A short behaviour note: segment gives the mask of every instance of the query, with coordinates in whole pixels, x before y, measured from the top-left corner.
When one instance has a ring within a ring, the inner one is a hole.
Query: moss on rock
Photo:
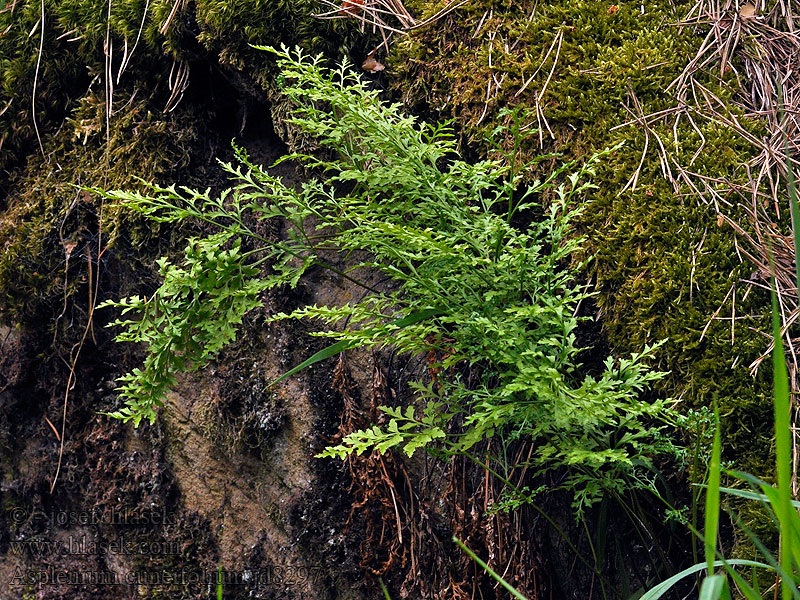
[[[0,314],[6,322],[48,322],[79,286],[86,287],[87,251],[96,254],[123,234],[130,248],[145,246],[153,232],[112,208],[103,206],[73,186],[136,187],[135,176],[150,181],[189,181],[192,156],[207,152],[199,134],[213,109],[206,97],[211,70],[223,70],[234,86],[220,91],[226,96],[239,92],[249,99],[217,98],[215,103],[246,104],[251,96],[267,103],[274,87],[268,55],[252,48],[249,44],[298,44],[336,56],[358,48],[364,39],[355,22],[314,19],[314,1],[297,0],[275,3],[258,0],[175,2],[168,0],[127,0],[120,3],[95,0],[17,0],[0,14],[0,181],[0,247],[5,248],[0,262]],[[174,109],[183,84],[178,81],[181,68],[196,85],[193,101]],[[204,67],[192,75],[192,64]]]
[[[286,0],[278,3],[261,0],[200,0],[193,2],[166,0],[124,0],[118,3],[101,0],[16,0],[0,13],[0,144],[0,170],[18,167],[18,160],[34,148],[63,122],[90,85],[99,81],[111,92],[120,85],[147,90],[147,95],[156,93],[165,106],[175,86],[180,86],[178,71],[182,68],[191,77],[191,66],[226,68],[243,88],[271,89],[273,70],[264,54],[253,49],[250,44],[298,44],[307,49],[337,57],[351,53],[366,54],[366,42],[356,20],[320,20],[312,17],[317,7],[315,0]]]
[[[115,245],[118,253],[135,258],[139,248],[153,241],[154,225],[136,220],[119,207],[106,206],[78,186],[137,186],[137,177],[156,180],[174,176],[189,165],[192,145],[197,141],[195,119],[190,111],[162,115],[155,111],[143,100],[134,100],[110,120],[111,130],[105,131],[105,101],[92,91],[78,103],[58,135],[46,140],[46,157],[33,153],[25,168],[16,174],[5,199],[6,209],[0,216],[0,246],[4,247],[0,261],[0,288],[4,290],[0,304],[0,313],[7,322],[52,324],[60,306],[66,307],[71,296],[80,289],[82,298],[91,298],[89,277],[97,275],[98,254]],[[94,273],[89,270],[89,259],[94,267]]]
[[[635,117],[671,108],[677,101],[664,92],[703,43],[698,32],[673,26],[695,4],[691,1],[628,2],[471,0],[444,19],[396,40],[387,64],[395,90],[418,113],[453,119],[474,152],[485,154],[503,108],[519,107],[541,134],[526,140],[520,161],[552,150],[570,159],[582,159],[592,152],[624,142],[603,164],[594,181],[599,187],[585,210],[580,229],[586,237],[587,277],[595,285],[598,315],[614,354],[628,354],[664,338],[656,366],[670,371],[659,392],[682,400],[688,406],[707,406],[717,399],[722,414],[727,455],[741,469],[769,476],[770,444],[752,441],[770,439],[772,430],[768,372],[751,379],[747,367],[766,347],[757,330],[766,330],[767,298],[736,283],[752,270],[737,257],[732,230],[717,225],[716,212],[684,187],[677,193],[664,174],[675,165],[663,160],[657,140],[636,123]],[[0,171],[0,248],[0,320],[27,323],[50,333],[86,319],[99,250],[134,259],[138,247],[157,253],[169,252],[154,229],[102,204],[73,185],[135,188],[134,175],[154,181],[189,180],[205,139],[200,97],[164,114],[178,65],[188,65],[190,82],[213,71],[234,84],[229,93],[273,99],[270,61],[249,44],[295,44],[333,56],[364,53],[371,47],[355,19],[320,21],[311,16],[319,7],[313,0],[195,0],[124,0],[110,4],[96,0],[19,0],[0,15]],[[652,124],[674,160],[705,176],[745,182],[750,146],[716,122],[680,120],[673,131],[670,121]],[[259,413],[249,397],[238,406],[211,407],[210,422],[228,417],[242,431],[239,438],[209,427],[206,435],[238,449],[244,442],[259,445],[283,417],[281,410]],[[708,73],[702,83],[724,102],[730,102],[736,92],[733,80]],[[441,2],[408,1],[410,10],[423,18],[435,13]],[[115,88],[110,118],[105,110],[109,66]],[[760,123],[741,119],[757,134]],[[626,186],[641,164],[636,185]],[[736,320],[709,322],[715,314]],[[259,378],[256,386],[247,393],[262,394]],[[737,284],[734,312],[730,290]],[[507,149],[512,139],[498,140]]]

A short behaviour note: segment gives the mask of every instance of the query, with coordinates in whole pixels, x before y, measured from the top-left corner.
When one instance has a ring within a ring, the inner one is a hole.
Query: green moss
[[[136,176],[157,180],[174,176],[189,165],[190,149],[196,141],[196,117],[189,111],[177,111],[167,116],[156,112],[143,100],[122,107],[110,120],[111,129],[106,138],[104,100],[92,91],[78,105],[59,134],[46,142],[47,159],[36,153],[13,180],[6,201],[6,210],[0,214],[0,290],[0,315],[4,321],[34,324],[52,323],[69,297],[79,291],[88,308],[89,278],[96,275],[98,253],[107,251],[131,257],[138,255],[137,248],[153,241],[153,226],[136,221],[118,207],[106,206],[75,186],[137,186]],[[95,270],[90,274],[88,261],[90,255]]]
[[[132,187],[134,174],[147,180],[170,180],[187,166],[197,129],[190,108],[165,115],[161,112],[170,94],[168,81],[176,61],[216,63],[223,66],[239,88],[273,88],[267,55],[251,48],[248,44],[296,44],[337,55],[365,44],[354,19],[327,21],[312,18],[317,4],[311,0],[286,0],[278,3],[261,0],[209,0],[177,4],[171,0],[123,0],[109,4],[103,0],[17,0],[12,10],[0,12],[0,192],[0,244],[4,249],[0,264],[1,311],[5,320],[49,321],[61,311],[62,301],[87,284],[86,250],[102,229],[101,249],[123,230],[133,246],[145,241],[149,233],[125,223],[125,217],[106,207],[102,207],[94,199],[85,199],[72,184]],[[114,86],[111,131],[106,134],[106,85],[108,78],[107,49]],[[78,243],[67,264],[64,244]]]
[[[158,27],[151,17],[143,20],[145,3],[136,1],[113,4],[110,20],[108,16],[108,3],[97,0],[47,0],[43,3],[33,0],[19,0],[12,11],[0,13],[0,75],[0,108],[9,107],[0,117],[0,140],[4,140],[0,168],[17,165],[15,158],[37,147],[36,128],[43,141],[74,108],[77,100],[85,95],[91,83],[106,81],[105,41],[108,36],[114,86],[137,88],[145,80],[153,89],[169,75],[170,58],[161,50],[162,39],[156,39],[152,32]],[[123,74],[120,68],[125,56],[127,69]]]
[[[260,0],[199,0],[195,2],[177,3],[172,0],[123,0],[110,4],[102,0],[16,0],[12,10],[0,11],[0,149],[0,171],[18,166],[15,157],[22,156],[38,146],[36,128],[41,139],[59,127],[92,82],[106,82],[108,65],[115,87],[144,88],[150,93],[160,90],[163,105],[169,95],[168,80],[176,60],[190,63],[210,60],[224,66],[241,87],[271,88],[273,72],[264,54],[251,48],[250,44],[299,44],[308,49],[337,57],[352,52],[362,55],[369,51],[368,37],[360,33],[357,19],[319,20],[311,15],[319,8],[315,0],[283,0],[279,2]]]
[[[278,2],[266,0],[197,0],[195,18],[200,31],[197,39],[208,49],[218,55],[221,63],[256,75],[262,84],[268,85],[272,77],[266,77],[267,58],[264,53],[251,48],[249,44],[272,45],[283,43],[290,46],[299,45],[311,52],[321,52],[334,57],[348,54],[355,49],[360,37],[355,19],[320,20],[313,17],[313,13],[324,12],[323,7],[315,0],[285,0]]]
[[[608,340],[617,354],[639,351],[647,343],[666,338],[657,366],[671,372],[660,391],[693,406],[706,406],[716,399],[722,413],[726,454],[739,468],[764,476],[770,475],[771,404],[767,369],[754,380],[746,367],[766,348],[764,339],[749,329],[766,330],[767,298],[757,290],[745,297],[743,285],[738,289],[733,333],[730,321],[707,322],[721,306],[720,317],[733,314],[728,290],[752,269],[738,260],[731,230],[717,225],[715,212],[684,188],[678,196],[664,179],[656,141],[650,138],[644,158],[645,135],[640,126],[616,127],[634,118],[632,113],[650,113],[676,105],[664,91],[700,47],[703,33],[672,27],[695,4],[691,0],[642,2],[472,0],[444,19],[404,37],[396,36],[387,65],[399,94],[415,110],[454,120],[469,144],[480,154],[490,149],[484,138],[495,128],[502,107],[520,106],[528,111],[532,127],[541,127],[543,147],[580,160],[596,150],[624,142],[595,178],[599,186],[580,225],[593,259],[586,272],[598,293],[596,301]],[[364,53],[372,48],[354,20],[319,21],[310,16],[320,7],[314,0],[198,0],[181,4],[170,20],[175,0],[114,0],[109,17],[107,1],[93,0],[17,0],[13,10],[0,13],[0,166],[0,189],[9,193],[0,203],[0,319],[64,328],[71,314],[85,317],[88,295],[87,249],[96,255],[98,246],[126,256],[145,244],[161,253],[155,232],[81,194],[72,184],[135,188],[131,174],[160,182],[186,176],[200,116],[183,105],[169,115],[162,114],[170,68],[178,59],[210,69],[220,65],[241,90],[272,88],[272,73],[265,55],[248,44],[296,44],[334,56]],[[701,174],[741,182],[748,177],[742,166],[753,150],[726,129],[712,122],[695,122],[703,137],[684,117],[673,132],[671,122],[655,126],[675,159]],[[105,146],[105,42],[110,34],[116,90],[109,145]],[[725,102],[732,98],[728,83],[709,75],[704,83]],[[442,3],[416,0],[407,3],[414,15],[431,16]],[[33,95],[46,158],[39,155],[31,108]],[[620,193],[642,161],[637,188]],[[116,81],[126,45],[131,58],[128,70]],[[529,158],[541,152],[533,137],[522,153]],[[55,323],[66,298],[73,312]],[[76,244],[68,264],[63,241]],[[740,120],[757,133],[759,122]],[[44,39],[40,50],[42,9],[44,13]]]

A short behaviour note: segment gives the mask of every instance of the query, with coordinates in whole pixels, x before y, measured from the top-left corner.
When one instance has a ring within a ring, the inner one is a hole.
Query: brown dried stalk
[[[465,4],[467,0],[460,0],[446,5],[429,18],[422,20],[418,20],[406,9],[401,0],[343,0],[338,4],[330,0],[319,0],[329,9],[313,16],[324,19],[355,18],[361,22],[362,31],[370,28],[373,33],[380,32],[383,40],[382,44],[387,52],[389,48],[389,40],[392,34],[406,35],[411,31],[429,24],[441,18]]]

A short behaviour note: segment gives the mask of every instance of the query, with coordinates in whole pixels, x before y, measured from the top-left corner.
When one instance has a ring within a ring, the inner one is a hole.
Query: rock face
[[[348,556],[346,523],[349,507],[346,482],[339,465],[312,458],[337,411],[327,369],[285,382],[273,391],[266,386],[310,351],[303,332],[261,327],[251,321],[244,336],[211,369],[196,376],[184,376],[166,399],[159,422],[135,429],[95,412],[107,402],[113,385],[106,367],[114,363],[97,348],[87,348],[76,371],[76,387],[69,396],[62,465],[53,490],[49,489],[58,464],[60,427],[57,402],[40,401],[44,385],[31,374],[44,368],[26,352],[32,335],[5,328],[3,348],[2,434],[7,441],[2,452],[3,477],[2,572],[16,597],[55,598],[210,597],[221,567],[225,598],[360,598],[361,576],[356,567],[358,556]],[[330,282],[315,286],[329,296],[350,292]],[[314,529],[316,547],[300,543]],[[95,361],[106,363],[93,369],[86,364]]]
[[[333,54],[338,44],[355,45],[358,31],[311,18],[309,8],[293,2],[264,14],[263,5],[148,3],[128,11],[122,6],[19,3],[0,13],[1,102],[0,111],[0,321],[6,325],[0,337],[0,579],[13,598],[207,598],[213,596],[221,566],[225,598],[360,598],[364,579],[357,556],[347,549],[348,479],[340,464],[312,458],[336,427],[341,401],[330,390],[330,367],[268,390],[267,384],[308,356],[313,345],[302,330],[264,326],[251,314],[239,343],[228,349],[213,369],[180,380],[156,424],[134,428],[97,413],[115,407],[114,379],[140,362],[139,350],[114,344],[103,325],[115,317],[93,308],[101,301],[131,293],[149,293],[155,281],[152,259],[182,246],[186,231],[144,224],[74,185],[134,189],[137,177],[160,183],[175,182],[203,187],[222,183],[216,159],[230,157],[230,140],[236,136],[255,160],[268,165],[287,149],[272,132],[273,74],[263,52],[253,50],[247,43],[297,43]],[[306,294],[344,294],[336,284],[322,282]],[[294,299],[274,298],[279,307]]]

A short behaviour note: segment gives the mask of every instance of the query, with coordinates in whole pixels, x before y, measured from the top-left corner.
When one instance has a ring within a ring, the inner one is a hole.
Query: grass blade
[[[344,340],[328,346],[313,355],[305,361],[291,369],[269,384],[269,388],[274,385],[302,370],[316,363],[336,355],[355,346],[357,344],[350,340]]]
[[[326,347],[313,355],[305,361],[291,369],[269,384],[270,387],[306,368],[316,363],[334,356],[346,350],[357,346],[359,344],[351,340],[343,340]],[[442,313],[442,309],[425,309],[389,323],[398,328],[402,328],[416,323],[431,317]]]
[[[713,576],[706,577],[702,584],[698,600],[718,600],[723,597],[727,598],[731,597],[727,589],[727,579],[722,575],[711,575]]]
[[[775,437],[776,448],[777,494],[772,506],[777,518],[781,534],[780,553],[780,566],[787,573],[792,571],[791,534],[792,529],[791,516],[791,450],[789,408],[789,388],[785,354],[783,345],[775,284],[774,279],[771,287],[772,313],[772,325],[774,341],[773,360]],[[781,598],[787,600],[791,597],[790,582],[785,578],[781,578]]]
[[[720,468],[721,440],[718,408],[714,403],[715,428],[709,472],[708,485],[706,491],[704,540],[706,564],[709,578],[713,575],[716,552],[718,527],[719,523],[720,489]]]
[[[748,537],[754,544],[759,552],[764,558],[771,565],[771,569],[775,571],[778,576],[785,580],[791,581],[791,575],[783,570],[776,559],[756,534],[749,529],[743,522],[737,518],[736,521],[737,526],[743,530]],[[800,592],[793,586],[789,586],[794,600],[800,600]],[[761,597],[753,590],[756,600]],[[769,489],[775,489],[770,487]]]
[[[770,499],[767,495],[749,490],[730,488],[724,487],[720,487],[720,492],[723,493],[742,498],[752,500],[758,500],[767,503],[771,503]],[[791,500],[791,505],[796,508],[800,509],[800,501]]]
[[[488,573],[509,592],[512,596],[518,600],[528,600],[524,596],[508,583],[460,541],[457,537],[453,536],[452,540]]]
[[[728,574],[734,581],[739,592],[748,600],[763,600],[762,596],[757,592],[755,588],[746,582],[743,577],[736,572],[731,565],[732,561],[722,561],[725,569]]]
[[[391,598],[387,588],[381,577],[379,577],[378,580],[380,586],[384,596],[385,600],[391,600]]]
[[[776,465],[777,469],[777,506],[773,507],[778,518],[781,533],[780,544],[780,566],[792,578],[794,574],[792,560],[793,550],[797,551],[797,544],[800,540],[797,534],[797,515],[791,508],[791,451],[790,396],[785,354],[782,342],[774,279],[771,288],[773,320],[773,335],[775,339],[775,347],[773,352],[775,392]],[[790,156],[789,140],[785,130],[782,130],[786,154],[787,188],[791,209],[795,258],[796,294],[800,294],[800,215],[796,186]],[[793,583],[784,576],[781,583],[782,599],[787,600],[791,591],[795,591]],[[778,77],[777,87],[781,121],[784,120],[782,85]]]
[[[708,566],[705,562],[696,564],[680,572],[659,584],[654,587],[643,595],[639,600],[657,600],[669,592],[674,585],[682,579],[708,568]],[[762,568],[771,568],[769,564],[745,559],[734,559],[727,561],[718,560],[713,563],[713,567],[718,567],[727,565],[734,566],[750,566]]]

